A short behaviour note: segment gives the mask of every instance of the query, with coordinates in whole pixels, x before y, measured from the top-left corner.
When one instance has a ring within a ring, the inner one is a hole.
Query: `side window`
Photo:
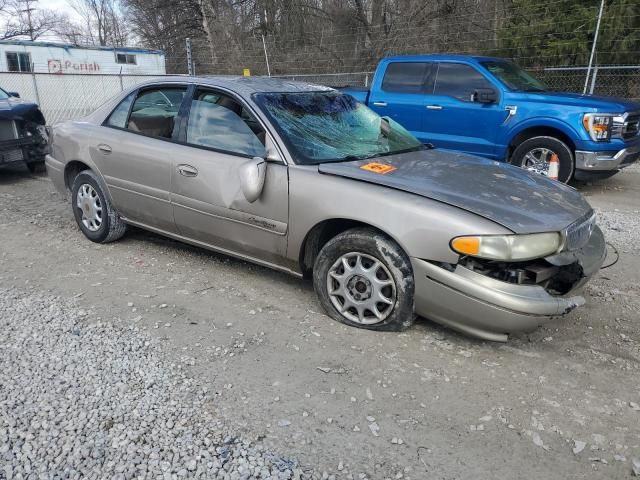
[[[433,79],[435,70],[435,64],[414,62],[396,62],[388,64],[382,84],[382,90],[387,92],[410,93],[416,93],[431,92],[433,88]]]
[[[175,119],[186,91],[186,87],[160,87],[144,90],[139,93],[132,106],[131,113],[126,126],[127,129],[150,136],[165,138],[172,138],[176,124]]]
[[[203,91],[197,91],[192,101],[187,126],[186,141],[190,144],[248,156],[265,156],[264,144],[265,138],[265,133],[261,126],[243,106],[232,98],[226,95]]]
[[[471,101],[473,93],[477,88],[493,88],[493,85],[480,73],[472,67],[468,65],[453,63],[440,63],[438,70],[434,94],[453,97],[463,101]]]
[[[118,128],[126,128],[128,114],[132,103],[135,96],[135,92],[133,92],[124,99],[114,110],[110,115],[105,123],[106,125]]]

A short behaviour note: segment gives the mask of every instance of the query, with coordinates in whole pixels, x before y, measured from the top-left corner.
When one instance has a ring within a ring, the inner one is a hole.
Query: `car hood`
[[[376,159],[326,163],[320,164],[318,168],[320,173],[339,176],[384,186],[422,196],[466,210],[491,220],[517,233],[530,233],[562,230],[591,210],[590,206],[579,192],[570,187],[537,174],[500,162],[444,150],[433,149],[382,157]],[[362,169],[370,163],[380,163],[395,168],[384,174]]]
[[[539,93],[524,93],[514,94],[514,97],[519,97],[523,100],[545,103],[551,103],[559,105],[576,106],[604,113],[616,113],[640,111],[640,103],[621,98],[591,95],[584,95],[575,93],[557,92],[541,92]]]
[[[37,121],[36,119],[42,116],[37,104],[19,99],[15,98],[6,99],[0,100],[0,119],[5,120],[9,120],[24,119]]]

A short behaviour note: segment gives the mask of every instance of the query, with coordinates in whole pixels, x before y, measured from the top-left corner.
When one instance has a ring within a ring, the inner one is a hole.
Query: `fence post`
[[[32,62],[31,67],[31,74],[34,91],[36,102],[40,107],[42,107],[41,105],[38,88],[36,77],[34,69],[34,65]]]
[[[120,68],[119,75],[119,80],[121,91],[123,91],[124,90],[123,85],[122,69],[122,65]]]
[[[186,38],[186,46],[187,60],[188,74],[189,76],[193,76],[193,64],[192,55],[191,42],[190,38]]]
[[[604,0],[601,0],[601,2],[598,16],[597,21],[595,34],[591,52],[590,57],[589,64],[587,70],[583,92],[584,95],[586,93],[592,66],[594,56],[596,48],[601,20],[603,12],[604,6]]]
[[[596,84],[596,80],[598,72],[598,66],[596,65],[593,70],[593,74],[591,79],[591,83],[589,93],[592,94],[594,93],[595,86]]]

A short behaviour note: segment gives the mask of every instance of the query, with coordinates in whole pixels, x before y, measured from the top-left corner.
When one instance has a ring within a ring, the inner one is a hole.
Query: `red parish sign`
[[[49,73],[61,74],[66,73],[74,73],[97,72],[101,69],[97,62],[89,63],[75,63],[69,60],[63,61],[50,59],[48,62],[48,67]]]

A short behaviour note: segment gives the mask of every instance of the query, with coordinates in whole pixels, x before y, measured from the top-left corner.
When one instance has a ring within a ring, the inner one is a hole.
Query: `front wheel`
[[[556,138],[545,136],[541,136],[528,139],[516,147],[511,157],[511,164],[545,176],[549,176],[549,168],[551,159],[555,156],[559,162],[557,180],[563,183],[567,183],[572,178],[574,171],[574,158],[573,153],[567,144]]]
[[[313,273],[314,288],[323,307],[332,318],[347,325],[374,330],[400,331],[411,326],[414,320],[414,279],[409,259],[399,246],[392,240],[376,230],[365,228],[355,228],[339,234],[324,245],[315,262]]]

